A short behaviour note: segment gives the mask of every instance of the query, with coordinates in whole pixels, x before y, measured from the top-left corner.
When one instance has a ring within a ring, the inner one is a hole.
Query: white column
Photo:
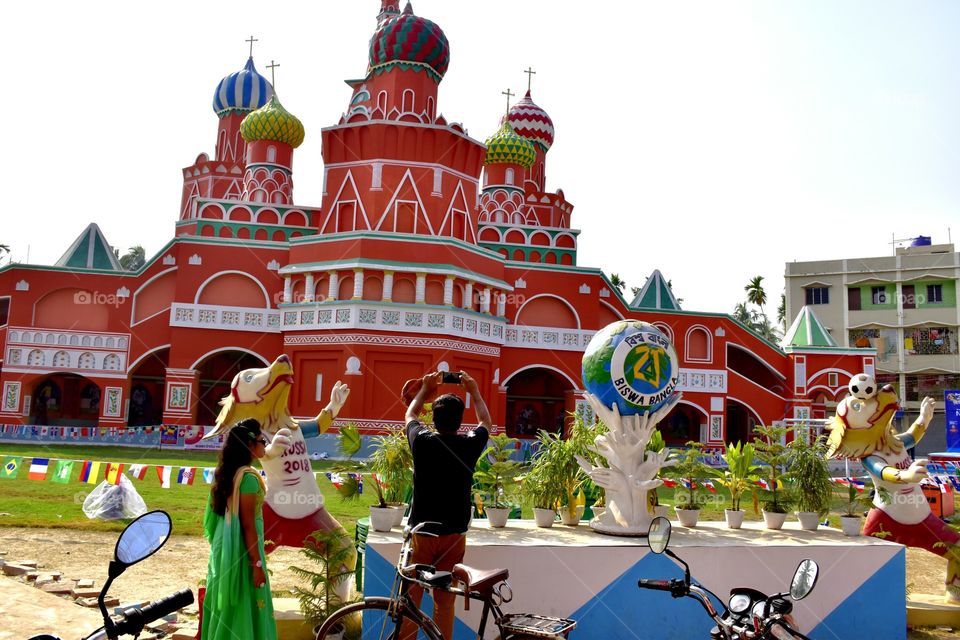
[[[354,271],[354,286],[353,299],[357,300],[362,299],[363,295],[364,277],[364,272],[362,268],[356,268]]]
[[[480,313],[488,314],[490,310],[490,298],[491,292],[489,288],[485,288],[480,293]]]
[[[415,302],[418,304],[423,304],[425,301],[425,283],[426,273],[416,273],[416,285]]]
[[[327,299],[330,301],[334,301],[337,299],[338,291],[338,273],[335,271],[328,272],[329,278],[329,284],[328,295]]]
[[[313,273],[306,273],[305,281],[304,302],[313,302],[315,298],[315,288],[314,277]]]
[[[472,303],[473,293],[473,282],[468,281],[465,288],[464,295],[463,304],[463,308],[468,309],[472,309],[473,307]]]
[[[287,304],[291,303],[292,299],[292,280],[290,275],[286,275],[284,279],[283,303]]]
[[[384,271],[383,290],[383,295],[382,300],[386,302],[392,302],[392,293],[394,272],[390,271]]]
[[[444,293],[443,304],[446,306],[453,306],[453,289],[454,281],[455,277],[451,275],[447,275],[445,280],[444,287]]]
[[[506,294],[502,292],[497,292],[497,300],[496,315],[500,317],[505,317]]]

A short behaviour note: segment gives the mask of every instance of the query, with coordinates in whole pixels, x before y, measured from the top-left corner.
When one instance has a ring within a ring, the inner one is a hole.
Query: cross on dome
[[[531,90],[532,80],[532,75],[535,75],[537,72],[532,69],[531,65],[527,70],[523,71],[528,75],[528,94]]]
[[[249,57],[252,58],[253,43],[259,41],[252,34],[249,39],[245,41],[250,44],[250,48]]]
[[[272,59],[271,64],[267,66],[271,73],[271,84],[275,89],[275,68],[280,66],[279,63],[275,63]]]
[[[510,89],[509,88],[505,91],[501,92],[501,94],[506,96],[507,98],[507,112],[509,112],[510,106],[510,98],[516,95],[517,94],[512,93]]]

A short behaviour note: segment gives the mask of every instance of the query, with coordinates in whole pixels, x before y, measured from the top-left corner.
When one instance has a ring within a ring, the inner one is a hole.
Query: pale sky
[[[557,137],[547,160],[547,189],[562,188],[575,207],[572,226],[581,230],[578,263],[617,274],[638,287],[655,267],[665,273],[687,310],[731,312],[750,276],[763,275],[774,317],[786,261],[889,255],[891,237],[933,236],[933,242],[948,242],[948,226],[960,235],[960,89],[955,71],[960,62],[960,3],[947,1],[645,1],[619,2],[415,0],[414,11],[440,25],[451,43],[451,65],[440,89],[439,110],[481,142],[496,129],[508,87],[522,96],[528,65],[534,66],[533,97],[553,118]],[[336,124],[351,94],[343,79],[362,77],[380,0],[233,2],[54,2],[16,2],[5,6],[0,52],[8,67],[2,112],[3,244],[10,244],[14,260],[53,263],[92,220],[120,250],[142,243],[150,257],[173,236],[182,187],[181,170],[203,152],[213,155],[217,121],[210,104],[217,81],[246,63],[249,35],[255,35],[254,60],[261,73],[275,59],[278,97],[306,126],[306,138],[294,158],[295,203],[319,207],[323,179],[319,129]]]

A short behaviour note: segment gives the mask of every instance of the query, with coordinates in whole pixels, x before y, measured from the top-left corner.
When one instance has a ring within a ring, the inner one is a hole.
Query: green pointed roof
[[[643,287],[634,299],[630,306],[634,308],[669,310],[678,311],[682,308],[659,270],[654,270],[647,280]]]
[[[77,238],[57,262],[55,266],[119,271],[123,270],[110,246],[96,223],[91,223]]]
[[[803,306],[781,342],[781,347],[837,347],[837,344],[809,306]]]

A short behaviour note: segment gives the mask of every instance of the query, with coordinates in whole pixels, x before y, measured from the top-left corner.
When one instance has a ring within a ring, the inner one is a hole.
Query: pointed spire
[[[412,4],[410,0],[408,0],[406,5],[403,11],[403,15],[413,15],[413,13]]]
[[[682,310],[668,283],[659,270],[654,270],[630,305],[633,308],[659,309],[666,310]]]
[[[837,347],[838,345],[810,307],[805,305],[800,311],[792,324],[785,334],[781,342],[781,347]]]
[[[387,18],[393,16],[398,15],[400,12],[398,8],[398,0],[381,0],[381,8],[377,18],[378,22],[382,21]]]
[[[91,223],[76,239],[54,266],[119,271],[124,271],[97,224]]]

